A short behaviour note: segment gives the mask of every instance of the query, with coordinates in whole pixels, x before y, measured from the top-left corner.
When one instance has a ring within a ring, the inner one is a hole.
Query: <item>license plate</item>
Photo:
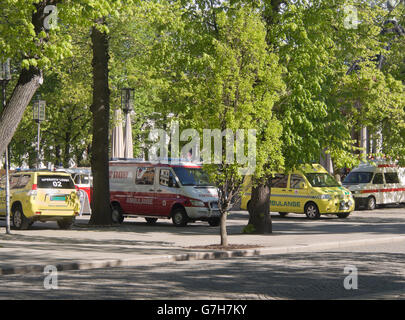
[[[65,195],[61,196],[63,195],[58,195],[56,196],[51,196],[51,201],[64,201],[66,200],[66,196]]]

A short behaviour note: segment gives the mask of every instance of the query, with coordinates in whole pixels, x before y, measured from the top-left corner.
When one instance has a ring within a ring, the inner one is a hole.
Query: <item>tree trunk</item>
[[[4,153],[7,146],[10,142],[21,120],[25,110],[36,91],[43,82],[42,71],[36,67],[31,67],[28,69],[22,69],[18,81],[8,102],[5,109],[4,108],[0,116],[0,155]],[[43,27],[45,16],[44,10],[47,5],[52,4],[56,4],[58,0],[48,0],[35,3],[34,5],[36,9],[32,15],[32,23],[34,27],[34,30],[37,35],[42,31],[48,32]],[[34,44],[39,46],[43,44],[43,42]],[[37,58],[27,56],[23,58]]]
[[[38,68],[30,67],[28,70],[24,69],[21,72],[15,88],[6,106],[3,110],[0,117],[0,154],[4,153],[7,146],[10,142],[22,118],[26,108],[36,91],[42,83],[42,73]]]
[[[221,214],[220,227],[221,245],[224,246],[228,246],[228,240],[226,224],[227,224],[227,212],[224,212]]]
[[[108,154],[109,148],[109,114],[110,110],[109,99],[110,94],[108,78],[108,64],[109,60],[108,47],[108,38],[106,33],[99,30],[93,26],[91,36],[93,52],[93,59],[92,63],[93,71],[93,102],[91,107],[91,111],[93,116],[93,126],[92,130],[93,134],[92,147],[91,164],[93,179],[93,190],[92,213],[91,218],[89,223],[95,225],[108,225],[112,223],[109,188],[109,159]],[[96,22],[100,25],[105,23],[104,19]]]
[[[253,225],[255,233],[263,234],[267,234],[272,233],[272,224],[270,212],[270,194],[271,190],[268,184],[261,184],[256,187],[252,187],[252,194],[251,199],[248,210],[249,212],[249,220],[248,224]]]
[[[59,144],[58,143],[55,147],[55,163],[53,163],[57,166],[61,166],[60,165],[62,161],[61,160],[61,148]]]
[[[63,160],[63,164],[64,168],[68,168],[69,166],[69,162],[71,158],[70,153],[71,144],[70,146],[71,139],[71,135],[69,131],[68,130],[65,134],[65,142]]]

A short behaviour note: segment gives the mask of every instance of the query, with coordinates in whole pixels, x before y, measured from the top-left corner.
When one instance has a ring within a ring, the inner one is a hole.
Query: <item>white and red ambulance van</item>
[[[405,168],[401,168],[397,164],[383,161],[376,161],[372,162],[363,163],[351,171],[343,181],[343,185],[351,191],[355,200],[356,208],[365,207],[369,210],[373,210],[380,205],[401,203],[405,203]]]
[[[58,169],[55,169],[55,171],[60,171],[70,173],[73,180],[78,191],[79,196],[81,205],[79,215],[81,216],[84,214],[91,214],[91,203],[93,190],[91,168],[62,168]]]
[[[218,226],[220,222],[220,213],[218,209],[218,196],[216,187],[209,182],[208,177],[200,165],[189,162],[175,162],[163,161],[157,163],[134,159],[127,159],[123,160],[112,160],[109,164],[110,196],[112,211],[113,221],[121,224],[125,216],[135,216],[144,217],[148,223],[153,224],[159,219],[171,219],[176,226],[184,226],[189,222],[193,222],[197,220],[207,221],[212,226]]]

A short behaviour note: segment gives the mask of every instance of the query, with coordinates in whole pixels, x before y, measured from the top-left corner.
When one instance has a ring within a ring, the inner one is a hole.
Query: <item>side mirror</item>
[[[307,187],[306,183],[305,182],[301,182],[299,185],[301,189],[306,189]]]
[[[179,187],[176,180],[171,176],[170,175],[168,183],[168,187],[178,188]]]

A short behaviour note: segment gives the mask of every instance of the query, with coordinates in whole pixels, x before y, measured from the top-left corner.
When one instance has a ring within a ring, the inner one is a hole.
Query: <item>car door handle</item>
[[[160,188],[159,190],[155,190],[158,192],[162,192],[162,190]]]
[[[154,192],[154,189],[149,189],[150,192]]]

